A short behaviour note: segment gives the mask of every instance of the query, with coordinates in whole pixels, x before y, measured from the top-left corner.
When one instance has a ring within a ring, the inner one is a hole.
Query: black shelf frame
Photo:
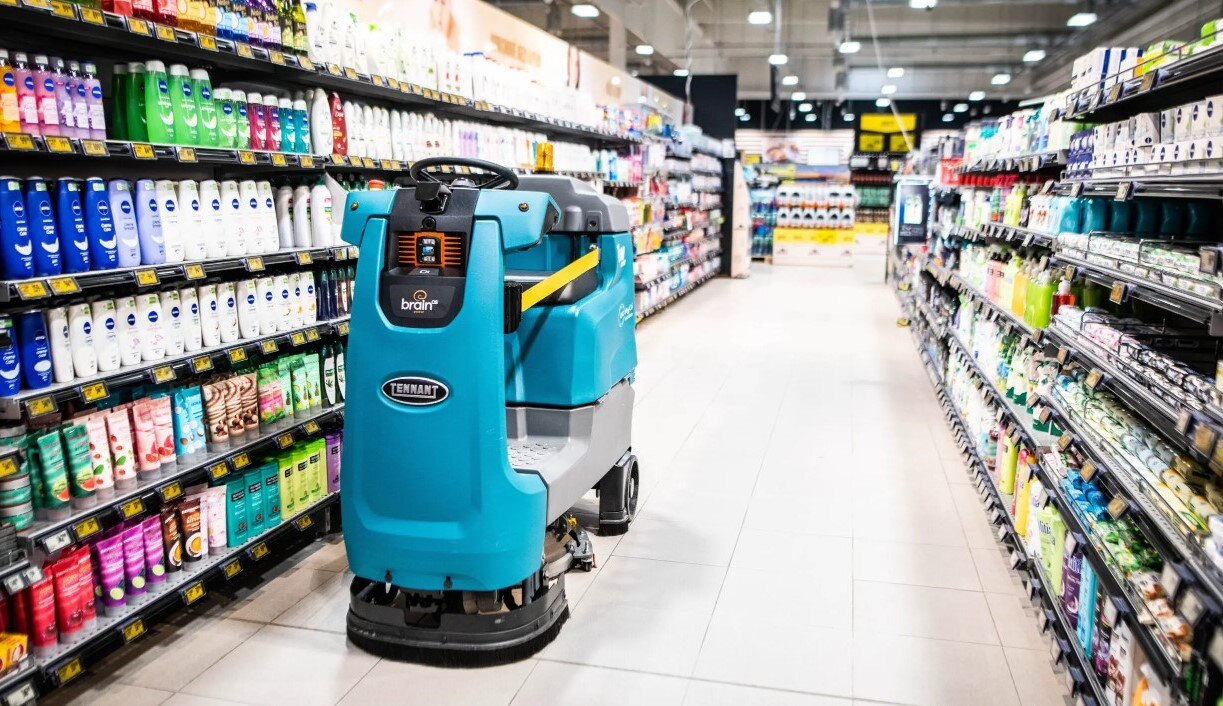
[[[1091,122],[1112,122],[1129,117],[1137,113],[1162,110],[1215,94],[1220,81],[1223,77],[1223,48],[1216,44],[1213,48],[1198,54],[1179,59],[1169,66],[1154,69],[1140,77],[1121,81],[1118,74],[1107,78],[1114,84],[1105,91],[1095,86],[1081,90],[1069,97],[1070,108],[1066,117],[1070,119],[1085,119]]]

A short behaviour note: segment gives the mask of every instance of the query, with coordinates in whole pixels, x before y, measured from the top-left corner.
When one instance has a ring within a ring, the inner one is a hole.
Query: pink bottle
[[[35,82],[33,74],[29,66],[27,54],[22,52],[15,52],[13,69],[17,92],[19,117],[22,131],[32,135],[41,135],[37,98],[35,94]]]
[[[80,64],[76,61],[68,61],[67,83],[73,107],[73,121],[79,138],[89,138],[93,137],[89,129],[89,108],[86,97],[87,91]]]
[[[63,136],[76,138],[84,136],[78,127],[75,103],[76,78],[68,73],[65,69],[65,63],[63,59],[58,57],[51,57],[52,76],[55,88],[57,109],[61,125],[61,132]]]
[[[261,94],[251,92],[247,94],[248,98],[248,115],[250,130],[250,147],[254,150],[267,150],[266,141],[267,129],[266,111]]]
[[[39,128],[42,136],[57,136],[63,133],[58,107],[54,74],[48,67],[48,58],[44,55],[35,55],[32,75],[34,82],[34,90],[39,118]]]
[[[87,115],[87,122],[90,139],[106,140],[105,117],[103,103],[103,93],[97,74],[97,66],[92,62],[84,62],[83,71],[79,74],[81,83],[78,89],[78,96],[83,92]]]
[[[280,124],[279,106],[277,99],[270,95],[265,97],[264,104],[265,136],[264,140],[266,149],[270,151],[281,151],[282,130]]]

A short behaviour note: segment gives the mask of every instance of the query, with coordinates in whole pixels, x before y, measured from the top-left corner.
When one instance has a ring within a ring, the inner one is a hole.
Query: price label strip
[[[235,558],[223,565],[222,572],[226,579],[227,580],[232,580],[242,572],[243,567],[239,558]]]
[[[252,560],[259,561],[266,557],[270,552],[270,551],[265,541],[261,541],[249,548],[248,553]]]
[[[163,503],[168,503],[180,498],[183,494],[183,488],[180,481],[174,481],[158,488],[158,493],[161,498]]]
[[[191,605],[203,598],[206,592],[202,581],[197,581],[180,591],[183,600],[186,605]]]
[[[218,480],[228,475],[229,471],[229,467],[223,460],[210,466],[208,470],[209,475],[212,480]]]
[[[119,630],[125,644],[129,644],[147,633],[142,619],[138,617],[121,626]]]
[[[125,521],[141,514],[145,511],[145,506],[141,497],[135,497],[123,503],[119,506],[119,510],[120,514]]]
[[[98,518],[94,516],[81,521],[75,524],[72,529],[78,541],[82,541],[100,532],[102,528]]]

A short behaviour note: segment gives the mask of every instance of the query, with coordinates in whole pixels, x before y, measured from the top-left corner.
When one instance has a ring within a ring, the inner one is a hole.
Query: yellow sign
[[[186,163],[193,163],[197,161],[196,153],[194,147],[178,147],[176,152],[178,161]]]
[[[31,135],[24,133],[5,133],[6,142],[9,149],[19,151],[30,151],[36,149]]]
[[[303,168],[313,168],[315,165],[313,157],[309,155],[301,155],[299,158],[299,165]]]
[[[211,356],[207,355],[194,357],[190,362],[193,372],[199,374],[213,369],[213,362]]]
[[[120,504],[120,513],[124,520],[129,519],[144,512],[144,504],[141,497],[137,497]]]
[[[152,369],[150,373],[152,380],[159,385],[173,381],[176,377],[174,369],[172,365],[164,365]]]
[[[242,568],[240,560],[234,559],[223,567],[223,574],[227,580],[233,579],[236,576],[242,571]]]
[[[269,339],[261,342],[260,345],[261,352],[266,355],[275,354],[278,350],[278,343],[273,339]]]
[[[297,519],[294,523],[299,531],[304,531],[313,525],[313,519],[308,515],[303,515]]]
[[[175,481],[160,488],[159,492],[164,502],[170,502],[182,496],[183,494],[183,489],[180,481]]]
[[[287,161],[285,155],[279,152],[275,152],[271,154],[271,161],[273,166],[280,167],[284,167],[287,165]]]
[[[247,150],[239,150],[239,163],[246,165],[252,165],[256,163],[256,157],[254,153]]]
[[[62,276],[53,278],[48,281],[51,289],[55,294],[60,295],[74,294],[80,291],[80,286],[74,276]]]
[[[183,598],[186,604],[190,605],[201,599],[205,594],[205,589],[202,581],[197,581],[183,591]]]
[[[262,559],[268,555],[269,550],[265,542],[261,541],[250,548],[250,554],[251,558],[257,561]]]
[[[61,686],[69,682],[77,677],[83,672],[83,668],[79,658],[74,658],[56,670],[56,679]]]
[[[122,635],[125,643],[129,643],[145,634],[145,627],[142,619],[138,618],[122,627]]]
[[[71,19],[76,19],[75,6],[71,3],[64,0],[53,0],[51,3],[52,14],[56,16]]]
[[[312,254],[309,252],[303,251],[296,253],[296,260],[297,264],[303,266],[313,264]]]
[[[194,264],[189,264],[184,267],[184,275],[187,280],[194,280],[203,279],[207,276],[203,265],[199,263],[192,263]]]
[[[52,395],[44,395],[39,397],[28,400],[25,404],[28,416],[34,418],[54,413],[58,408]]]
[[[155,269],[138,270],[133,274],[137,285],[142,287],[151,286],[159,285],[159,277]]]
[[[83,400],[87,403],[91,403],[107,398],[109,394],[107,387],[104,381],[97,381],[91,383],[85,384],[80,387],[80,393]]]
[[[217,480],[226,476],[229,471],[228,467],[224,461],[222,461],[212,465],[209,469],[209,475],[212,480]]]
[[[899,121],[893,113],[869,113],[861,115],[859,122],[859,126],[862,131],[884,133],[894,133],[901,132],[901,128],[907,131],[912,131],[916,129],[916,114],[901,114]]]
[[[105,142],[97,140],[81,140],[80,143],[84,154],[90,156],[110,156]]]
[[[98,8],[81,7],[79,10],[81,20],[87,23],[97,25],[104,25],[105,21],[104,17]]]
[[[132,143],[133,155],[136,159],[147,160],[152,160],[156,158],[155,152],[151,144],[135,142],[137,143]]]
[[[280,435],[276,440],[277,444],[280,449],[285,449],[294,444],[294,438],[291,432]]]
[[[857,152],[880,152],[884,151],[885,139],[883,135],[862,134],[858,136]]]
[[[232,461],[235,469],[240,470],[244,468],[250,464],[250,460],[249,453],[243,452],[233,456]]]
[[[320,430],[320,426],[318,422],[314,420],[310,420],[304,424],[304,431],[308,434],[317,434]]]
[[[216,37],[209,35],[199,35],[198,40],[199,46],[204,49],[212,51],[217,51]]]
[[[71,142],[68,138],[60,136],[45,136],[44,141],[48,152],[55,153],[73,153],[73,146]]]
[[[81,541],[101,531],[101,525],[96,516],[84,520],[73,526],[73,531],[78,541]]]
[[[7,477],[16,474],[18,470],[18,467],[11,455],[0,460],[0,478]]]
[[[162,25],[155,25],[155,34],[157,38],[166,41],[176,41],[176,37],[174,29],[170,27]]]
[[[237,55],[243,58],[249,59],[253,58],[252,50],[250,45],[245,43],[236,43],[236,51]]]
[[[21,282],[16,285],[19,297],[23,300],[28,300],[37,299],[49,296],[49,292],[45,283],[41,280],[32,280],[30,281]]]

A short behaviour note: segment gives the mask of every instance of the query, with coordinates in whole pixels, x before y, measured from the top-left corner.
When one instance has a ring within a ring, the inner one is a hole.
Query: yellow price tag
[[[75,19],[76,15],[75,6],[71,3],[64,0],[52,0],[51,5],[51,11],[54,16],[70,19]]]
[[[297,58],[299,66],[304,69],[310,71],[314,70],[315,67],[311,60],[305,55],[302,55]]]
[[[135,271],[134,276],[136,284],[142,287],[155,286],[160,283],[159,277],[155,269],[144,269]]]
[[[275,152],[271,154],[271,161],[273,165],[279,167],[283,167],[287,166],[287,162],[286,157],[283,153]]]
[[[79,658],[73,658],[69,661],[55,670],[56,680],[61,687],[79,676],[83,672],[83,668]]]
[[[141,514],[144,512],[145,508],[142,498],[136,497],[121,504],[119,509],[122,517],[126,520]]]
[[[303,427],[305,432],[312,435],[318,433],[321,428],[318,422],[314,420],[309,420]]]
[[[151,378],[155,384],[164,384],[172,381],[176,379],[176,375],[172,365],[164,365],[151,369],[150,374]]]
[[[184,269],[184,275],[187,280],[195,280],[204,279],[206,276],[206,272],[202,263],[193,263],[185,266]]]
[[[314,158],[309,155],[300,155],[299,158],[299,165],[303,168],[313,168],[315,165]]]
[[[313,520],[310,515],[303,515],[296,519],[294,523],[299,531],[304,531],[314,525]]]
[[[236,51],[237,55],[243,58],[249,59],[253,59],[253,53],[250,45],[248,44],[239,42],[235,44]]]
[[[40,280],[31,280],[17,283],[16,286],[20,299],[25,300],[31,300],[43,298],[49,296],[49,291],[44,281]]]
[[[284,55],[281,51],[275,50],[269,50],[269,59],[272,63],[280,65],[285,65],[285,59]]]
[[[276,441],[279,448],[284,449],[294,444],[294,438],[292,432],[287,432],[277,437]]]
[[[240,163],[246,165],[252,165],[256,163],[256,157],[253,152],[246,150],[240,150],[238,155]]]
[[[388,170],[392,169],[390,159],[381,159],[379,162],[380,167],[384,170]]]
[[[344,156],[337,153],[333,153],[330,158],[333,165],[342,165],[346,164],[346,160]]]
[[[326,68],[328,73],[334,76],[340,76],[342,72],[337,64],[333,63],[327,63]]]
[[[197,374],[212,370],[214,366],[213,361],[210,355],[202,355],[191,359],[190,364],[193,372]]]
[[[156,158],[155,152],[151,144],[138,142],[134,142],[132,145],[133,155],[136,159],[145,160],[152,160]]]
[[[338,334],[342,336],[347,336],[349,332],[349,322],[345,321],[346,322],[340,322],[336,327]]]
[[[84,22],[100,26],[105,24],[105,20],[101,11],[96,8],[84,7],[79,8],[80,19]]]
[[[148,36],[150,35],[150,28],[148,22],[139,18],[129,17],[127,21],[128,30],[133,33]]]
[[[164,502],[168,503],[182,496],[183,490],[181,482],[175,481],[161,487],[158,492]]]
[[[240,560],[235,558],[235,559],[231,561],[223,566],[223,574],[227,580],[231,580],[242,572],[242,566]]]
[[[398,160],[389,160],[389,167],[391,170],[398,171],[402,170],[402,163]]]
[[[250,460],[249,453],[243,452],[233,456],[232,461],[233,465],[236,470],[241,470],[250,464]]]
[[[121,632],[125,643],[130,643],[145,634],[145,627],[142,618],[137,618],[122,627]]]
[[[305,332],[307,341],[311,342],[315,342],[319,340],[319,334],[316,328],[311,328]]]
[[[265,265],[262,256],[252,256],[245,258],[245,265],[248,272],[261,272],[265,270]]]
[[[34,141],[30,135],[23,133],[5,133],[5,139],[8,149],[18,151],[31,151],[35,149]]]
[[[173,42],[178,40],[177,39],[174,29],[170,27],[162,25],[155,25],[155,36],[160,40]]]
[[[200,600],[205,594],[205,589],[202,581],[197,581],[183,590],[182,594],[184,602],[189,606]]]
[[[260,345],[261,352],[266,355],[274,354],[278,352],[278,343],[273,339],[269,339],[261,342]]]
[[[400,90],[400,82],[395,77],[389,77],[385,80],[387,80],[388,87],[396,90]]]
[[[223,461],[214,464],[208,468],[209,475],[212,480],[217,480],[226,476],[229,472],[229,466]]]
[[[245,348],[239,347],[228,350],[227,353],[228,358],[231,365],[236,365],[246,361],[247,359],[247,354]]]
[[[1073,441],[1073,435],[1068,433],[1064,433],[1058,440],[1057,444],[1060,451],[1064,451],[1070,446]]]
[[[0,478],[7,477],[16,474],[19,468],[11,455],[0,460]]]
[[[358,80],[358,76],[356,71],[350,67],[344,67],[344,75],[351,80]]]
[[[67,137],[57,136],[45,136],[44,141],[48,152],[53,153],[70,153],[74,152],[72,143]]]
[[[290,341],[292,345],[296,346],[300,346],[305,344],[305,335],[301,332],[295,332],[290,335]]]
[[[194,147],[189,147],[181,146],[176,148],[177,161],[184,163],[193,163],[197,162],[197,157]]]
[[[74,276],[62,276],[53,278],[48,281],[51,291],[58,295],[63,295],[74,294],[80,291],[80,286]]]
[[[85,155],[99,157],[110,156],[105,142],[98,140],[80,140],[82,151]]]
[[[362,165],[366,168],[372,169],[377,167],[377,164],[373,158],[367,157],[362,158]]]
[[[215,36],[204,34],[198,35],[198,43],[201,48],[212,51],[218,51]]]
[[[104,381],[96,381],[91,383],[85,384],[79,388],[81,397],[85,403],[92,403],[109,397],[109,392]]]
[[[26,401],[25,405],[27,412],[28,418],[35,418],[55,413],[58,408],[52,395],[44,395]]]
[[[257,561],[261,560],[269,554],[269,549],[265,542],[261,541],[251,547],[249,553],[252,559]]]
[[[385,87],[385,79],[380,75],[375,74],[371,76],[371,80],[374,85],[381,87]]]
[[[77,539],[77,541],[81,541],[101,531],[101,524],[96,516],[88,518],[77,523],[73,527],[73,532]]]
[[[313,264],[312,254],[309,252],[303,251],[296,253],[296,261],[298,265],[303,266]]]

